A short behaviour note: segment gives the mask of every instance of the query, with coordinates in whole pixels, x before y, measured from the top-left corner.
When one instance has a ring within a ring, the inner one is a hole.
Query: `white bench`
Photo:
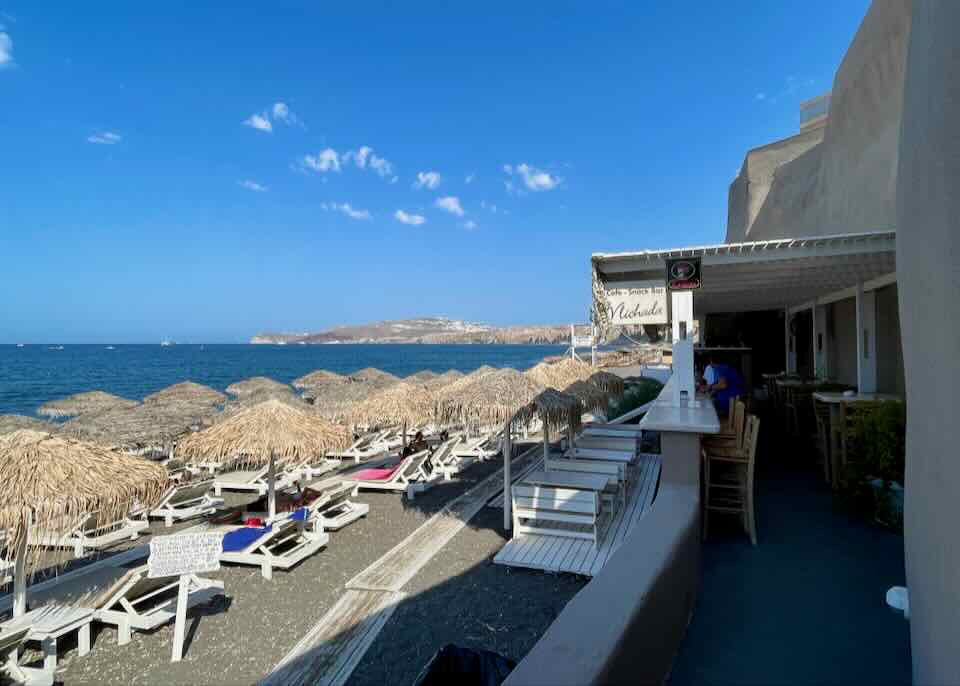
[[[598,474],[547,471],[534,471],[513,487],[512,494],[514,531],[518,534],[537,534],[591,540],[597,547],[602,539],[603,518],[602,495],[609,482],[608,475]],[[580,530],[568,525],[580,525]]]
[[[575,445],[571,450],[567,451],[569,457],[584,459],[602,460],[629,464],[635,462],[638,456],[637,451],[629,451],[589,448],[582,448]]]
[[[578,447],[596,449],[601,449],[636,452],[639,446],[639,439],[631,436],[621,438],[617,437],[610,437],[586,435],[581,435],[574,440],[574,445]]]
[[[545,470],[554,471],[606,475],[608,482],[604,493],[614,505],[618,500],[620,505],[625,506],[626,502],[627,485],[628,477],[626,465],[622,463],[597,460],[583,460],[565,457],[547,457],[544,463]]]

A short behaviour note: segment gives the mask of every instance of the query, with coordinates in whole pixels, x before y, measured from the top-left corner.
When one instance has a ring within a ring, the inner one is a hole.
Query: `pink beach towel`
[[[353,474],[351,478],[355,480],[374,481],[385,481],[391,478],[400,468],[402,464],[398,464],[391,468],[370,468],[362,470]]]

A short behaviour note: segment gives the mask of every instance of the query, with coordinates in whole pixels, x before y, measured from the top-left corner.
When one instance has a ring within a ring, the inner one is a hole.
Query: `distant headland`
[[[282,344],[397,343],[442,344],[560,344],[570,342],[570,325],[555,325],[499,327],[438,317],[421,318],[384,321],[358,325],[338,326],[325,331],[310,333],[280,333],[266,332],[255,335],[249,341],[254,344]]]

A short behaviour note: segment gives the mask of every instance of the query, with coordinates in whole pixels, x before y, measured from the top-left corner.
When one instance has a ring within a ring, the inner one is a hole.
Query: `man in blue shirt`
[[[728,415],[730,399],[743,395],[746,389],[740,374],[732,366],[716,362],[711,356],[704,371],[705,391],[713,400],[718,414],[722,416]]]

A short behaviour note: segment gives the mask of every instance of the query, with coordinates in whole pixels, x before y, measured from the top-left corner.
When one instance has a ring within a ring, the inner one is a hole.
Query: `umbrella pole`
[[[549,436],[549,430],[546,422],[544,419],[543,424],[543,452],[545,461],[549,456],[550,443]]]
[[[26,590],[27,583],[26,574],[27,541],[28,531],[19,544],[16,553],[14,573],[13,608],[13,617],[19,617],[25,614],[27,605]]]
[[[402,424],[402,449],[401,456],[406,453],[407,441],[407,424],[405,420]]]
[[[275,480],[275,465],[274,454],[271,452],[268,468],[268,498],[269,518],[272,520],[276,515],[276,503]]]
[[[512,519],[511,470],[512,453],[511,426],[509,421],[505,424],[503,445],[504,465],[503,469],[504,477],[504,490],[503,505],[504,529],[509,532],[512,527]]]

